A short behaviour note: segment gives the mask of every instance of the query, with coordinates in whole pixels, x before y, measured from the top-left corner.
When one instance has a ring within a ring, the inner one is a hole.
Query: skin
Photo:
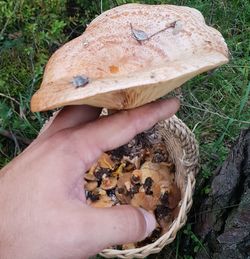
[[[99,118],[100,110],[96,108],[85,106],[66,107],[56,117],[27,149],[0,171],[0,249],[1,259],[14,258],[54,258],[86,258],[99,252],[110,245],[134,242],[144,239],[155,227],[155,219],[150,213],[130,206],[118,206],[110,208],[92,208],[87,205],[83,189],[83,175],[104,151],[112,150],[126,143],[139,133],[150,128],[156,123],[173,115],[179,109],[179,103],[177,99],[170,99],[152,103],[132,110],[118,112],[104,118]]]

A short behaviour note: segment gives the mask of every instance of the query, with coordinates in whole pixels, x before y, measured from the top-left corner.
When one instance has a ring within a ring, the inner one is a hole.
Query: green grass
[[[249,127],[250,123],[250,104],[249,100],[250,86],[249,74],[250,68],[250,5],[248,0],[238,0],[225,1],[221,0],[207,1],[203,0],[163,1],[155,1],[151,0],[143,1],[107,0],[88,1],[84,0],[64,1],[57,0],[13,1],[0,1],[0,169],[24,148],[29,139],[34,139],[49,113],[37,114],[31,114],[29,106],[30,98],[41,82],[44,67],[51,54],[64,43],[82,33],[89,22],[103,10],[104,11],[119,4],[131,2],[154,4],[166,3],[184,5],[196,8],[202,12],[207,22],[219,30],[225,38],[231,53],[231,59],[230,63],[212,72],[201,75],[186,83],[182,90],[182,108],[177,114],[194,132],[200,145],[201,161],[201,169],[198,179],[198,186],[195,197],[208,194],[210,189],[209,180],[213,172],[225,159],[231,146],[241,129]],[[193,222],[193,217],[190,217],[190,224],[186,226],[184,230],[180,231],[174,243],[158,255],[150,256],[150,258],[193,258],[199,249],[205,249],[190,228]]]

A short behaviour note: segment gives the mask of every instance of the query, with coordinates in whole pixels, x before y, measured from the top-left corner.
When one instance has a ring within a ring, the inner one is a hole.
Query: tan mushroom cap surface
[[[33,96],[31,102],[31,111],[43,111],[67,105],[75,105],[84,104],[111,109],[127,109],[139,106],[162,97],[196,75],[228,62],[228,51],[227,46],[221,34],[216,30],[206,25],[203,17],[200,12],[192,8],[169,5],[155,5],[127,4],[112,9],[103,13],[92,21],[83,34],[63,46],[52,55],[46,67],[41,87]],[[86,85],[75,86],[74,78],[78,76],[87,77],[89,81]],[[147,40],[140,40],[147,35]],[[138,34],[137,40],[134,33]]]

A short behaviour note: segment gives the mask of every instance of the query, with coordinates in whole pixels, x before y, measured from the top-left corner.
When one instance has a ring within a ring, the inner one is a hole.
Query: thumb
[[[132,206],[126,205],[122,205],[109,208],[91,208],[91,213],[93,217],[94,223],[91,230],[98,245],[101,249],[106,248],[112,245],[116,245],[130,243],[140,241],[144,239],[149,236],[156,226],[156,221],[154,215],[141,208],[136,208]]]

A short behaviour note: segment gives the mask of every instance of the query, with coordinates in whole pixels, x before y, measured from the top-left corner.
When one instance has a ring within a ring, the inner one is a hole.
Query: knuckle
[[[135,135],[139,133],[140,132],[141,124],[141,120],[142,122],[141,116],[135,116],[135,112],[131,110],[126,110],[128,111],[122,111],[122,116],[124,121],[128,122],[128,126],[129,124],[131,127],[132,134]]]

